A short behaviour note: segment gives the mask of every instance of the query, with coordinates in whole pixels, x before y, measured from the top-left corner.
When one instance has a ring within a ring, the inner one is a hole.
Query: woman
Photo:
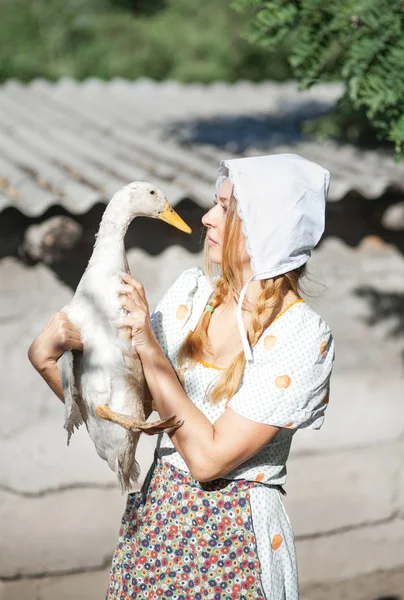
[[[205,246],[207,276],[198,268],[186,270],[167,292],[150,318],[143,286],[130,275],[122,275],[122,304],[130,313],[121,326],[130,326],[156,410],[162,418],[175,412],[184,424],[173,432],[159,436],[154,461],[141,491],[129,494],[111,570],[107,599],[135,598],[218,599],[237,598],[293,600],[298,598],[297,568],[292,528],[281,499],[292,437],[298,428],[320,428],[324,418],[334,357],[333,339],[329,326],[299,296],[299,285],[311,252],[323,233],[329,174],[325,169],[296,155],[287,154],[223,161],[220,165],[215,206],[201,219],[207,230]],[[81,349],[80,334],[59,312],[34,342],[29,357],[59,397],[63,397],[56,367],[57,357],[67,348]],[[211,280],[211,265],[219,266],[221,275]],[[65,333],[62,340],[60,334],[61,322]]]

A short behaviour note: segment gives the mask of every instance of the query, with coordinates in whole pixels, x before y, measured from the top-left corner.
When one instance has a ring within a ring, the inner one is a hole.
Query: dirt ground
[[[104,569],[99,571],[37,579],[27,579],[0,583],[0,600],[102,600],[105,595],[109,569]],[[301,586],[300,600],[404,600],[404,564],[400,568],[387,571],[381,571],[341,582],[306,586]]]

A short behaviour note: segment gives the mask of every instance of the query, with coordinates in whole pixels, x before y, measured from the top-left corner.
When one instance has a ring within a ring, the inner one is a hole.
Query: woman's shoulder
[[[298,300],[293,303],[275,319],[263,333],[259,341],[256,346],[256,351],[262,360],[272,361],[276,355],[281,356],[290,353],[294,355],[298,354],[305,355],[317,349],[329,348],[332,343],[333,339],[331,327],[323,317],[303,300]]]
[[[300,302],[301,306],[300,312],[297,312],[295,316],[296,321],[303,326],[310,327],[313,332],[326,330],[331,332],[331,328],[329,324],[324,317],[305,301]]]
[[[186,292],[190,289],[195,290],[195,291],[206,283],[207,278],[202,268],[198,266],[194,266],[183,271],[177,278],[169,289],[170,290],[178,292]]]
[[[330,327],[320,315],[303,301],[292,306],[267,328],[253,350],[253,361],[247,363],[241,387],[226,405],[238,413],[255,421],[280,427],[295,429],[299,427],[320,428],[324,419],[324,412],[328,403],[330,380],[334,358],[334,345]]]
[[[213,291],[208,280],[203,270],[200,267],[196,266],[187,269],[181,273],[169,288],[162,298],[162,301],[169,300],[172,302],[181,301],[182,298],[185,302],[196,296],[202,291],[209,289]]]
[[[198,310],[201,304],[205,306],[206,300],[211,294],[213,290],[208,279],[200,267],[192,267],[182,272],[166,292],[158,304],[152,316],[159,315],[167,320],[171,320],[183,324],[187,323]]]
[[[312,335],[314,336],[320,332],[331,331],[331,327],[322,315],[311,307],[304,299],[298,299],[289,305],[286,310],[280,313],[270,326],[282,330],[291,330],[298,335]]]

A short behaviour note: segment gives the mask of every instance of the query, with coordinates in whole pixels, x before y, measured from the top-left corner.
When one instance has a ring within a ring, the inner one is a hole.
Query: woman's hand
[[[66,314],[62,312],[57,312],[52,315],[42,331],[35,337],[28,351],[28,356],[32,364],[38,371],[42,371],[49,365],[55,364],[62,354],[67,350],[73,350],[83,351],[83,346],[80,331],[69,321]]]
[[[121,306],[130,313],[118,323],[118,327],[131,327],[131,335],[133,344],[136,350],[140,353],[152,345],[156,345],[156,340],[151,326],[149,308],[143,285],[129,274],[120,274],[121,278],[124,283],[119,290],[121,302]]]

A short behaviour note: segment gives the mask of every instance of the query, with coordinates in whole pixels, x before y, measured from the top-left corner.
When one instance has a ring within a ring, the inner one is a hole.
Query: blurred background
[[[110,563],[125,502],[107,465],[97,456],[85,430],[75,433],[67,449],[62,407],[26,359],[28,347],[51,314],[68,303],[91,255],[95,235],[106,203],[121,186],[136,179],[150,181],[162,188],[173,206],[194,230],[189,237],[161,222],[139,218],[131,225],[126,239],[131,272],[145,284],[151,308],[184,269],[201,264],[202,216],[212,203],[219,159],[268,153],[295,152],[324,165],[332,174],[325,235],[309,262],[310,277],[306,284],[306,301],[330,323],[336,340],[336,361],[326,422],[321,430],[297,433],[289,462],[286,505],[295,531],[302,600],[404,600],[404,169],[400,150],[404,139],[403,10],[402,2],[343,0],[333,6],[315,0],[297,2],[240,0],[0,0],[0,371],[1,375],[0,464],[0,598],[9,600],[96,599],[104,597]],[[156,438],[142,438],[138,453],[144,477],[151,462]]]

